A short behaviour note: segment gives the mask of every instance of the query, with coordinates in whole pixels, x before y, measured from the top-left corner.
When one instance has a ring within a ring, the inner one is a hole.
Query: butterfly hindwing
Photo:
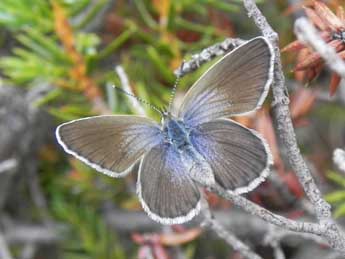
[[[205,159],[210,165],[213,170],[216,182],[224,188],[233,191],[238,194],[248,192],[258,186],[267,176],[269,172],[269,168],[272,163],[272,157],[267,144],[256,132],[245,127],[229,119],[218,119],[213,121],[204,123],[193,129],[190,135],[191,142],[195,148]]]
[[[136,116],[117,115],[106,115],[104,116],[96,116],[77,120],[65,123],[59,126],[56,131],[56,135],[59,142],[63,147],[67,153],[69,153],[95,169],[105,174],[115,177],[123,176],[130,171],[131,167],[137,161],[148,151],[163,140],[163,136],[158,124],[148,118]]]
[[[188,175],[188,171],[182,160],[181,153],[169,143],[165,143],[156,146],[144,156],[140,166],[137,187],[137,192],[143,207],[152,219],[164,224],[179,224],[189,220],[199,213],[200,207],[200,193],[197,186]]]

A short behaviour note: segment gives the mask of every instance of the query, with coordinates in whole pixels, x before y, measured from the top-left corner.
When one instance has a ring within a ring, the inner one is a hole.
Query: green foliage
[[[15,47],[13,50],[13,55],[0,60],[0,67],[6,75],[10,78],[12,82],[18,85],[24,85],[32,82],[40,78],[45,81],[51,83],[63,77],[68,73],[68,69],[70,66],[70,62],[68,58],[60,47],[56,39],[51,38],[44,35],[36,29],[29,28],[23,30],[23,33],[19,34],[16,38],[21,45],[21,47]]]
[[[79,1],[67,0],[58,1],[69,15],[71,24],[74,29],[74,37],[77,51],[82,55],[89,75],[97,74],[97,82],[106,94],[110,92],[105,90],[107,83],[118,83],[118,79],[110,81],[106,71],[97,66],[125,47],[125,52],[122,51],[122,62],[138,95],[159,106],[167,104],[170,89],[174,81],[173,70],[181,63],[183,52],[187,50],[194,50],[210,45],[226,36],[209,23],[208,12],[209,8],[219,11],[230,12],[238,10],[238,3],[233,3],[218,1],[199,1],[195,0],[175,1],[163,1],[169,8],[164,10],[149,1],[135,0],[133,6],[121,5],[116,9],[121,27],[117,36],[109,43],[100,47],[100,38],[97,34],[81,32],[81,29],[96,18],[98,12],[108,3],[104,0],[99,1],[95,4],[88,0]],[[50,110],[54,114],[60,114],[60,109],[51,105],[56,101],[65,100],[65,96],[72,90],[76,91],[78,83],[70,79],[70,73],[73,66],[70,55],[62,46],[54,28],[54,12],[49,1],[44,0],[30,1],[21,0],[9,1],[5,0],[0,3],[0,25],[14,32],[19,45],[12,50],[13,55],[0,60],[0,69],[7,76],[7,80],[15,84],[32,87],[38,80],[47,82],[58,87],[62,87],[62,91],[49,97]],[[189,44],[179,37],[178,33],[183,31],[187,33],[194,33],[198,39],[194,44]],[[59,118],[66,119],[76,117],[73,113],[65,114],[75,109],[69,109],[64,106],[64,115]],[[144,67],[147,73],[133,73],[131,68],[135,64],[141,71]],[[167,19],[163,24],[156,20],[157,15],[162,20]],[[195,20],[194,13],[201,15]],[[136,42],[128,45],[129,40]],[[71,100],[69,106],[76,101]],[[114,93],[117,99],[119,93]],[[111,72],[113,68],[106,68]],[[126,104],[120,101],[122,106]],[[183,82],[181,88],[185,87]]]
[[[109,259],[125,259],[126,258],[124,251],[118,241],[114,231],[110,231],[95,210],[81,201],[67,197],[57,193],[51,198],[52,212],[56,217],[58,219],[69,224],[70,228],[68,234],[68,238],[65,238],[62,244],[63,258],[70,259],[85,258],[96,259],[100,258]]]
[[[20,0],[2,0],[0,3],[0,26],[4,26],[8,29],[14,31],[20,30],[25,28],[34,27],[39,27],[42,31],[47,32],[52,31],[53,27],[52,19],[49,1],[43,0],[30,0],[26,1]]]
[[[335,217],[341,217],[345,216],[345,177],[335,172],[330,171],[327,175],[328,178],[335,183],[341,187],[343,189],[336,191],[332,192],[326,195],[325,198],[328,202],[335,205],[336,207],[334,214]]]

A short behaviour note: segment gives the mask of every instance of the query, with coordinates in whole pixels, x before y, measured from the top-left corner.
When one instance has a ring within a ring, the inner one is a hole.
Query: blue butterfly
[[[162,112],[162,123],[160,124],[146,117],[127,115],[114,115],[98,116],[80,119],[62,124],[56,130],[56,138],[65,151],[100,172],[113,177],[122,177],[129,173],[136,163],[140,162],[137,191],[141,203],[144,209],[153,220],[165,224],[179,224],[189,220],[199,213],[201,205],[201,194],[197,184],[208,185],[217,184],[227,190],[240,194],[250,191],[260,184],[268,175],[273,160],[267,144],[256,132],[245,127],[227,118],[234,115],[242,115],[260,108],[266,98],[273,77],[274,53],[271,44],[263,37],[257,37],[228,53],[204,73],[186,94],[181,105],[176,113],[174,111]]]

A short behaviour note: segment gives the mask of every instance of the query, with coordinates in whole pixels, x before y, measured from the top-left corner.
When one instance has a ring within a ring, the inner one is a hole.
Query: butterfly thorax
[[[189,145],[190,145],[189,134],[189,130],[183,122],[183,121],[177,119],[170,116],[166,118],[165,119],[163,125],[163,132],[165,133],[166,141],[170,143],[176,147],[177,149],[181,150],[185,147]]]

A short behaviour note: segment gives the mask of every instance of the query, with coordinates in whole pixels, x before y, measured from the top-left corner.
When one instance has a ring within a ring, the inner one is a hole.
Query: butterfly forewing
[[[192,87],[187,93],[184,99],[178,116],[183,119],[186,124],[193,126],[218,118],[247,113],[260,107],[267,95],[272,79],[274,54],[271,46],[264,37],[258,37],[242,45],[225,56],[208,70]]]
[[[126,174],[134,163],[140,159],[142,155],[163,140],[162,133],[157,123],[147,118],[136,116],[110,116],[98,116],[81,119],[62,124],[57,128],[56,133],[58,141],[64,148],[66,152],[71,154],[97,170],[108,175],[115,177],[121,176]]]
[[[164,224],[179,224],[188,221],[198,213],[200,209],[200,194],[196,185],[191,179],[188,174],[188,170],[183,164],[180,152],[171,145],[166,143],[155,147],[145,155],[140,166],[138,181],[138,194],[144,209],[149,214],[152,219]]]
[[[213,121],[202,124],[192,130],[190,137],[194,147],[205,159],[210,165],[213,170],[216,182],[226,189],[231,190],[238,194],[247,192],[253,189],[265,179],[269,172],[269,167],[272,163],[272,158],[266,142],[255,132],[236,123],[228,119],[218,119]]]

